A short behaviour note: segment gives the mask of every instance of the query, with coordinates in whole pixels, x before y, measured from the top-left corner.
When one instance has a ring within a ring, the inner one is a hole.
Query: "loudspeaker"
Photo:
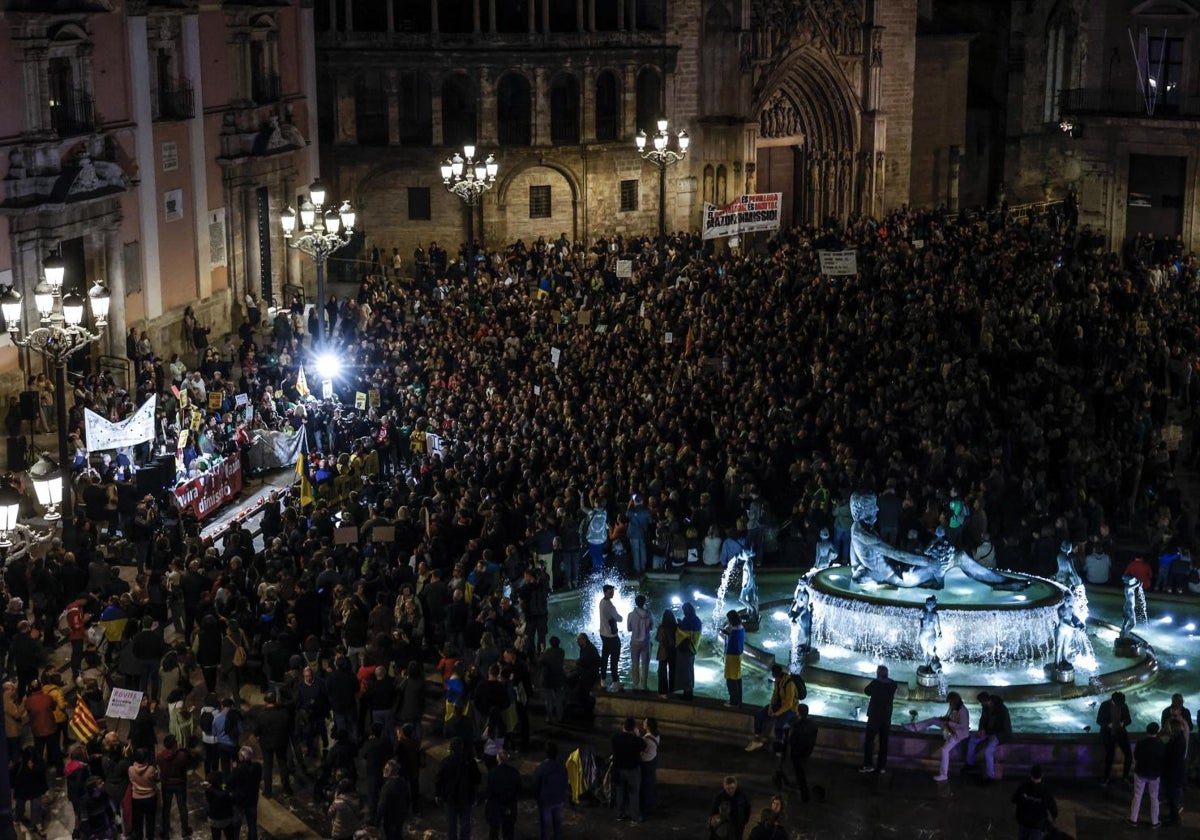
[[[37,420],[40,406],[38,391],[24,391],[20,393],[20,412],[22,420],[33,422]]]
[[[8,437],[6,450],[7,460],[7,468],[11,471],[21,471],[26,469],[29,465],[27,454],[27,443],[25,438],[21,436]]]
[[[141,467],[135,474],[137,492],[141,495],[150,494],[155,496],[164,489],[163,472],[158,465]]]

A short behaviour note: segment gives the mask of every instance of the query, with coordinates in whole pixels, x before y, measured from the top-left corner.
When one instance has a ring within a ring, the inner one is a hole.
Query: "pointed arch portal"
[[[865,171],[859,171],[858,112],[845,81],[812,50],[799,50],[772,76],[758,105],[759,121],[754,189],[758,192],[783,192],[783,220],[785,225],[820,220],[832,215],[843,219],[861,207],[855,191]]]

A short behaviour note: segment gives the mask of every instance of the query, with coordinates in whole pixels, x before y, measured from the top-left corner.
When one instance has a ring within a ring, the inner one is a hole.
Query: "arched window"
[[[474,0],[438,0],[438,24],[440,33],[459,34],[469,33],[474,30]]]
[[[428,75],[415,71],[401,74],[398,85],[399,109],[399,137],[401,145],[410,146],[426,146],[432,143],[432,90]]]
[[[84,57],[91,49],[87,34],[74,24],[65,24],[52,32],[47,59],[47,71],[49,90],[49,117],[51,128],[63,137],[89,133],[95,126],[94,104],[92,94],[92,81]]]
[[[428,33],[432,31],[432,11],[430,3],[426,0],[415,2],[411,0],[389,0],[395,4],[395,23],[396,31],[401,32]],[[317,1],[316,8],[320,7],[321,3]]]
[[[387,5],[390,0],[354,0],[353,11],[353,24],[355,32],[387,32]],[[320,0],[315,4],[320,6]]]
[[[527,146],[531,144],[531,87],[527,78],[519,72],[509,72],[502,77],[497,87],[497,123],[499,144],[503,146]]]
[[[600,142],[609,142],[617,140],[620,135],[620,87],[616,74],[606,70],[598,75],[595,85],[595,139]]]
[[[596,31],[618,31],[618,21],[617,6],[619,2],[625,2],[625,0],[594,0],[594,18]]]
[[[530,27],[528,17],[530,4],[537,0],[495,0],[497,31],[503,33],[526,33]]]
[[[725,165],[722,164],[717,167],[715,193],[716,199],[715,204],[724,205],[728,203],[727,177],[727,170]]]
[[[636,28],[641,31],[663,31],[665,22],[665,6],[666,0],[637,0],[636,7]]]
[[[714,169],[712,165],[708,163],[703,170],[702,195],[704,201],[711,204],[716,204]]]
[[[662,97],[662,80],[659,71],[653,67],[645,67],[637,75],[636,94],[637,107],[636,116],[637,128],[652,136],[656,129],[656,122],[664,113]]]
[[[1057,122],[1060,115],[1060,92],[1070,86],[1069,78],[1071,59],[1074,47],[1076,25],[1069,7],[1060,3],[1051,13],[1048,19],[1046,30],[1046,60],[1043,117],[1044,122]]]
[[[580,27],[576,15],[576,3],[569,0],[559,0],[559,2],[549,2],[549,32],[556,33],[576,32]]]
[[[388,105],[381,70],[365,70],[356,80],[355,99],[356,137],[358,144],[371,146],[388,145]]]
[[[561,73],[553,79],[550,89],[551,119],[551,142],[556,145],[570,145],[579,143],[580,101],[580,87],[577,77],[567,73]]]
[[[710,7],[705,17],[705,34],[710,34],[720,32],[726,32],[732,30],[732,21],[729,11],[723,3],[718,2],[714,2]]]
[[[453,147],[475,143],[477,139],[477,105],[474,84],[465,74],[455,74],[445,78],[442,88],[443,144]]]

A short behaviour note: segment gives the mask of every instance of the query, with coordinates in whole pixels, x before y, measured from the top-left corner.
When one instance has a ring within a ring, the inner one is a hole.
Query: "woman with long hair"
[[[658,697],[665,699],[674,691],[674,673],[675,639],[677,623],[672,609],[668,609],[663,612],[662,618],[656,632],[656,652],[658,683]]]
[[[961,695],[954,690],[947,694],[948,708],[945,715],[935,718],[931,718],[907,725],[907,729],[916,732],[923,732],[935,725],[939,727],[943,736],[943,744],[939,751],[940,763],[939,773],[934,777],[935,781],[943,782],[948,780],[950,755],[956,745],[970,735],[970,718],[969,711],[963,703]]]

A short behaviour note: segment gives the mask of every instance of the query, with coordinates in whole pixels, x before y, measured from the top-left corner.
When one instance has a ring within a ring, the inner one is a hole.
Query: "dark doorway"
[[[1182,233],[1184,199],[1185,195],[1186,157],[1139,155],[1130,155],[1125,239],[1133,237],[1139,233],[1173,237]]]
[[[757,154],[756,181],[755,192],[760,193],[782,192],[781,226],[787,227],[807,221],[807,191],[805,187],[806,152],[803,146],[795,145],[760,147]]]

